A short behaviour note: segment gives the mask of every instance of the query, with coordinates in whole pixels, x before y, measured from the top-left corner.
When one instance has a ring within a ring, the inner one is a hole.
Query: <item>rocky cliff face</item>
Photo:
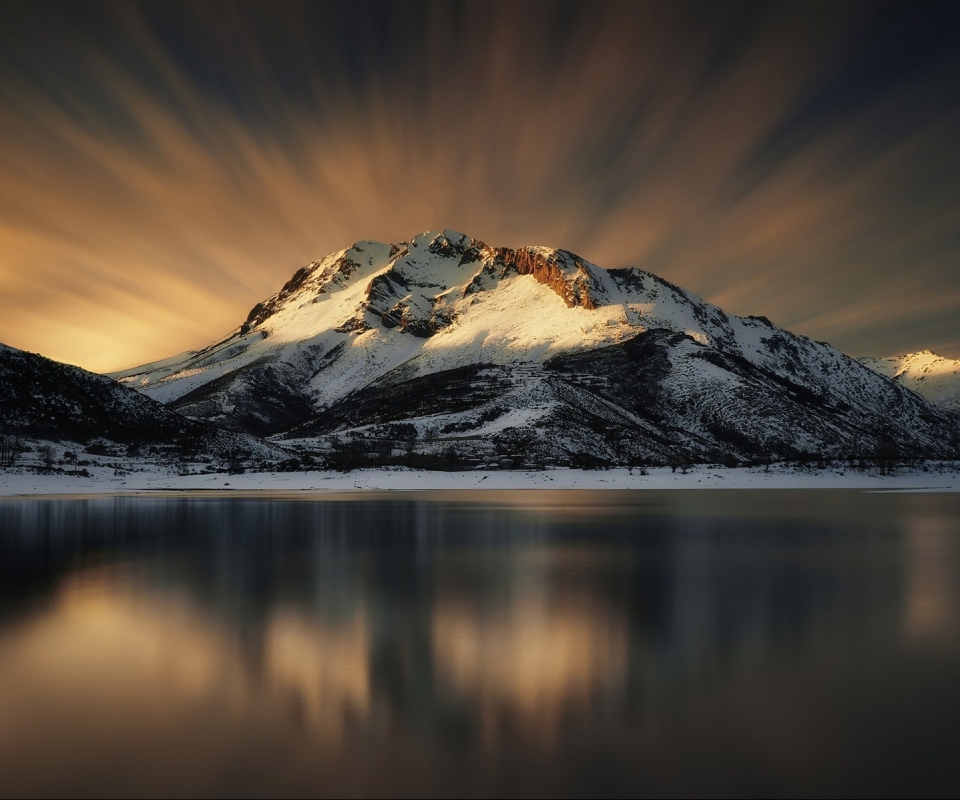
[[[389,443],[399,424],[419,447],[454,447],[484,459],[520,436],[527,451],[606,460],[735,457],[787,456],[801,452],[841,454],[892,445],[919,455],[951,456],[958,445],[957,419],[830,347],[778,328],[763,317],[737,318],[650,273],[630,268],[606,270],[566,251],[539,247],[495,248],[458,232],[423,233],[404,243],[361,242],[300,269],[275,296],[255,306],[238,330],[204,350],[116,375],[119,380],[185,414],[233,430],[308,442],[351,434]]]
[[[524,247],[516,250],[498,248],[493,251],[493,264],[502,266],[501,277],[511,273],[531,276],[540,283],[552,289],[570,307],[581,307],[587,309],[595,309],[599,306],[595,297],[603,295],[602,287],[594,273],[574,254],[561,250],[547,250],[543,248]]]
[[[603,288],[596,277],[596,268],[568,251],[531,247],[515,249],[489,246],[460,234],[442,233],[432,237],[426,245],[426,254],[437,257],[426,263],[416,251],[423,249],[423,239],[389,247],[387,268],[376,272],[365,288],[365,298],[351,319],[341,326],[349,332],[370,328],[364,316],[371,312],[385,328],[399,328],[418,337],[427,338],[452,323],[451,302],[465,295],[492,288],[501,280],[512,275],[531,276],[539,283],[551,289],[569,306],[595,310],[603,297]],[[254,307],[239,330],[241,334],[249,333],[276,315],[295,298],[310,296],[315,303],[329,291],[342,288],[355,272],[366,274],[374,263],[382,263],[384,244],[365,242],[322,262],[314,262],[298,270],[276,295]],[[448,293],[452,286],[459,288],[464,278],[469,278],[461,292]],[[355,257],[371,253],[364,265]]]

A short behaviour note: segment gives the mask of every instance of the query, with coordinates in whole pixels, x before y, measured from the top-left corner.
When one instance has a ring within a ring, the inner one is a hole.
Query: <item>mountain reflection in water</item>
[[[952,495],[874,495],[839,492],[489,493],[305,499],[152,497],[0,502],[0,794],[691,794],[956,794],[960,788],[960,542],[960,498]]]

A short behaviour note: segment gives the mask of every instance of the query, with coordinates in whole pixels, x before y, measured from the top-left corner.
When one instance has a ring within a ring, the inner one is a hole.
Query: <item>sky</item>
[[[456,229],[495,246],[544,245],[568,249],[604,267],[634,266],[649,270],[738,315],[755,314],[855,355],[888,355],[925,349],[960,359],[960,4],[954,3],[472,3],[219,3],[51,3],[0,3],[0,342],[99,371],[124,368],[206,345],[237,327],[253,305],[276,292],[299,267],[359,240],[404,241],[425,230]]]

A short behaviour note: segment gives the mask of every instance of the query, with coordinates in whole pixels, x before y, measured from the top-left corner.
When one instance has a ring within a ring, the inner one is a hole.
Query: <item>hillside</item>
[[[857,360],[874,371],[923,396],[933,404],[943,409],[953,412],[960,412],[960,360],[947,359],[928,350],[889,358],[861,358]]]
[[[841,455],[894,447],[912,455],[952,456],[960,445],[957,419],[829,346],[778,328],[763,317],[737,318],[652,274],[634,268],[604,269],[566,251],[540,247],[498,248],[452,231],[424,234],[396,245],[365,241],[301,268],[274,297],[256,305],[234,333],[202,350],[115,375],[124,383],[184,414],[232,430],[296,441],[305,446],[342,446],[344,437],[367,440],[372,448],[454,452],[460,458],[484,459],[503,454],[616,462],[790,457],[805,453]]]
[[[188,419],[150,398],[128,388],[107,377],[0,344],[0,432],[34,439],[83,443],[99,440],[128,445],[163,445],[181,452],[204,453],[210,455],[264,455],[275,449],[257,441],[254,437],[225,432],[203,423]]]

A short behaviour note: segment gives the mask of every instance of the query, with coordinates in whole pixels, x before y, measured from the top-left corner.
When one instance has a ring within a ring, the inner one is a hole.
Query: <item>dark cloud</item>
[[[960,98],[960,17],[953,4],[589,3],[177,3],[47,5],[36,3],[0,5],[0,340],[97,369],[115,368],[203,344],[237,324],[252,304],[273,292],[299,265],[359,239],[401,240],[425,229],[454,228],[497,244],[547,244],[571,249],[605,266],[644,266],[740,314],[755,313],[859,355],[928,348],[960,357]]]

